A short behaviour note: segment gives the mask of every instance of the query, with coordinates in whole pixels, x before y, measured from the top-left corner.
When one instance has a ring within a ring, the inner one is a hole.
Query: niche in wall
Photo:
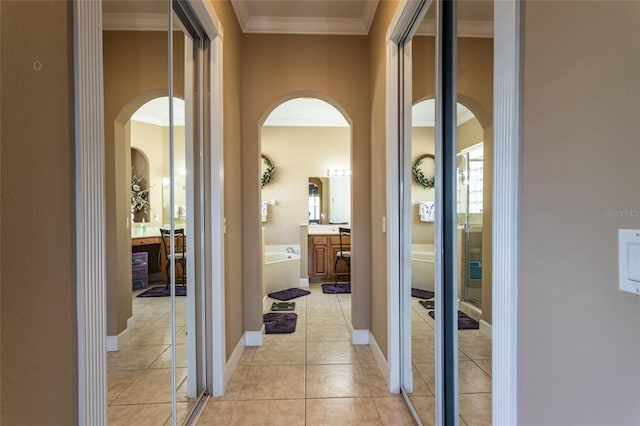
[[[149,189],[149,161],[145,154],[138,149],[135,148],[131,148],[131,167],[132,185],[134,177],[137,178],[137,183],[140,187],[142,191],[146,191],[148,201],[150,202]],[[141,221],[149,222],[150,210],[148,207],[146,211],[142,210],[133,212],[133,218],[134,222],[143,222]]]

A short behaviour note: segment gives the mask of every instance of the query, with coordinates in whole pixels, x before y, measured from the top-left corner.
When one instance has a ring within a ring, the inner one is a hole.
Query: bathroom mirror
[[[350,201],[351,183],[350,176],[327,176],[323,177],[308,177],[309,199],[309,224],[346,224],[350,223]]]

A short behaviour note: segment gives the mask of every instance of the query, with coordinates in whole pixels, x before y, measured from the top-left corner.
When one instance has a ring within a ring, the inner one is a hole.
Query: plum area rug
[[[288,288],[290,289],[282,290],[277,292],[269,293],[268,297],[278,300],[284,301],[292,299],[310,294],[310,291],[298,288]]]
[[[344,294],[351,293],[351,283],[343,284],[338,284],[326,283],[321,285],[323,294]]]
[[[265,327],[265,334],[281,334],[292,333],[296,330],[297,314],[293,313],[271,313],[273,312],[263,314],[263,320]]]
[[[464,313],[458,310],[458,330],[479,329],[479,323]],[[434,320],[435,311],[432,310],[427,313]]]
[[[169,297],[171,288],[166,288],[163,284],[163,286],[152,287],[145,291],[137,295],[137,297]],[[175,296],[187,296],[187,286],[175,286]]]
[[[414,297],[424,299],[429,299],[433,298],[435,293],[431,291],[414,288],[412,288],[411,291],[411,296]]]

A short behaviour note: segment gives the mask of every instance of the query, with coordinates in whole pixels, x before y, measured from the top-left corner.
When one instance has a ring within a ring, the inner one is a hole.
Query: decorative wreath
[[[262,188],[271,181],[275,172],[275,167],[271,161],[264,155],[262,155],[262,159],[266,167],[266,169],[261,178],[261,188]]]
[[[415,161],[412,166],[412,172],[414,180],[425,188],[434,188],[435,182],[435,177],[428,179],[420,168],[425,158],[429,158],[435,161],[435,156],[432,154],[424,154]]]

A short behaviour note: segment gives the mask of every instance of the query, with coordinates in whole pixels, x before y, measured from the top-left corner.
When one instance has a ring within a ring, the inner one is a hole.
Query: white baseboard
[[[370,339],[370,334],[369,330],[353,330],[352,335],[352,344],[355,345],[369,345]]]
[[[369,344],[376,363],[387,383],[389,386],[390,380],[390,371],[389,366],[382,351],[377,343],[373,334],[369,333]],[[398,393],[400,389],[390,389],[390,392],[394,393]]]
[[[263,342],[264,324],[261,331],[245,331],[244,338],[244,342],[245,346],[263,346]]]
[[[127,321],[127,328],[120,333],[116,336],[107,336],[106,341],[106,346],[107,352],[114,352],[119,350],[129,342],[129,333],[134,323],[133,318],[129,318]]]
[[[309,279],[307,278],[300,278],[299,281],[299,287],[309,287]]]
[[[481,334],[490,339],[492,339],[492,325],[481,319],[479,322],[479,330]]]
[[[240,338],[236,346],[228,360],[224,369],[224,383],[226,388],[233,374],[234,373],[245,348],[245,339]],[[223,395],[212,395],[215,397]]]

